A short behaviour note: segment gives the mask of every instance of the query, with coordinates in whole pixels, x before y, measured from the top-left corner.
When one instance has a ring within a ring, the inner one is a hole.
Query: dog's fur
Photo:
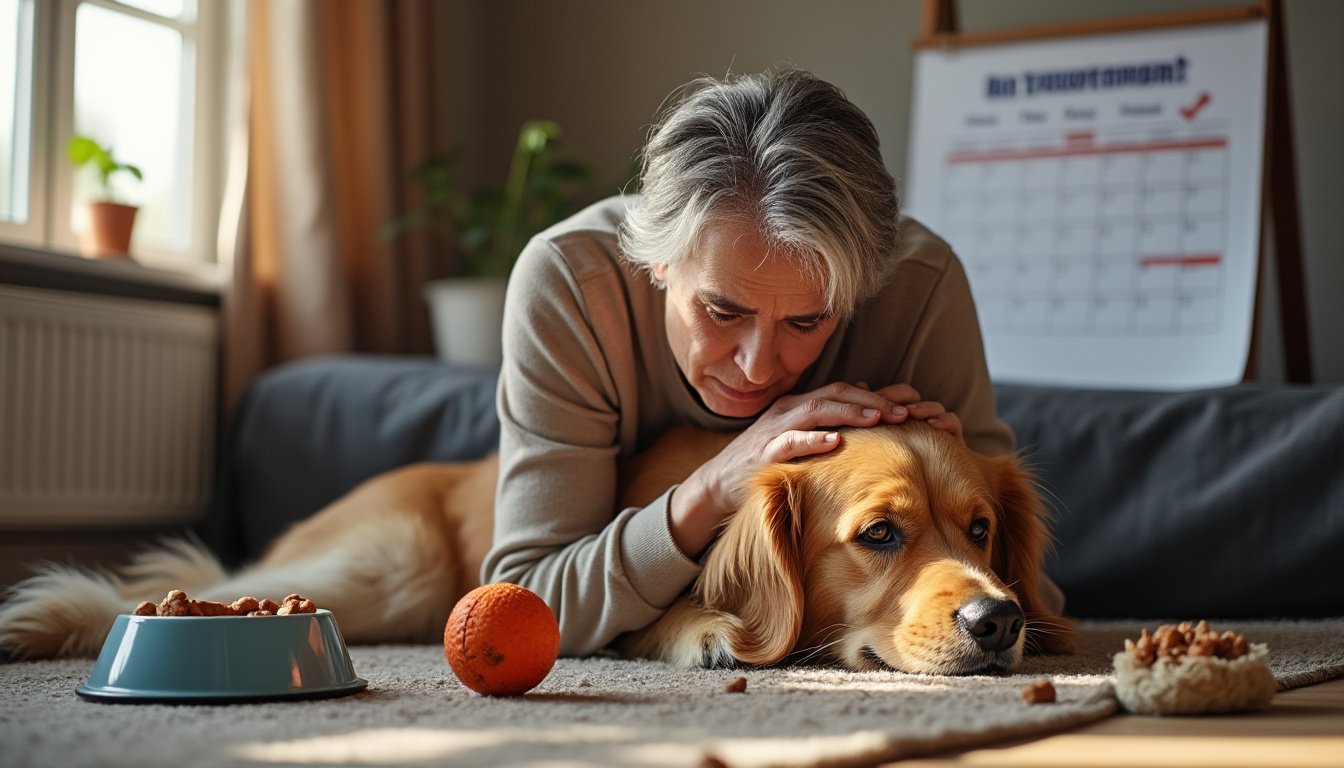
[[[702,576],[658,621],[617,641],[627,655],[663,659],[682,665],[772,664],[787,660],[828,662],[856,669],[887,667],[910,672],[959,674],[1011,670],[1027,647],[1056,653],[1070,650],[1072,625],[1045,607],[1038,594],[1042,553],[1047,541],[1044,510],[1028,475],[1014,458],[984,458],[924,424],[846,430],[840,447],[822,456],[767,467],[751,481],[744,506],[730,518],[705,557]],[[375,477],[281,536],[257,564],[229,576],[200,544],[180,541],[146,552],[116,575],[50,566],[14,588],[0,612],[0,648],[20,658],[97,654],[116,614],[180,588],[193,597],[228,602],[246,594],[272,598],[298,592],[336,613],[348,642],[436,641],[457,598],[473,587],[490,542],[497,462],[494,457],[472,464],[418,464]],[[622,466],[622,505],[644,504],[719,451],[733,436],[674,429],[651,450]],[[985,643],[985,621],[975,622],[987,604],[1007,610],[989,618],[1025,621],[1025,630],[1000,631],[997,641]],[[886,541],[862,543],[882,531],[894,534]]]

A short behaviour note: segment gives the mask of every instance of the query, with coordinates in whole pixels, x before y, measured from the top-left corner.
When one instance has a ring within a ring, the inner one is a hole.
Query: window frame
[[[189,269],[217,262],[217,237],[224,186],[230,107],[232,34],[241,17],[239,0],[197,0],[193,20],[173,20],[112,0],[34,0],[32,135],[27,222],[0,222],[0,240],[22,246],[70,254],[79,253],[79,237],[71,228],[69,214],[74,204],[74,171],[64,153],[65,140],[72,134],[74,119],[75,23],[79,6],[87,4],[173,27],[184,35],[184,55],[194,58],[195,105],[192,126],[191,225],[186,251],[180,252],[136,244],[134,254],[140,264],[169,269]]]

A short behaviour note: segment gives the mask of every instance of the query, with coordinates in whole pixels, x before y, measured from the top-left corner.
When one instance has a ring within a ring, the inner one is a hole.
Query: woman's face
[[[668,341],[683,374],[711,412],[730,417],[755,416],[794,387],[803,371],[815,360],[836,327],[836,319],[828,311],[824,289],[803,274],[791,259],[772,253],[754,227],[731,221],[711,224],[704,233],[697,250],[676,266],[654,265],[654,275],[666,285],[666,321]]]

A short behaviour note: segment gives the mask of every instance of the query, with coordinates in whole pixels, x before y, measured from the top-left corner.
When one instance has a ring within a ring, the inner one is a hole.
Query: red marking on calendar
[[[1221,254],[1214,253],[1210,254],[1160,254],[1141,256],[1139,264],[1143,267],[1166,266],[1183,266],[1187,267],[1208,266],[1215,266],[1221,263]]]
[[[1027,148],[1020,149],[956,150],[950,153],[947,158],[948,164],[984,163],[1078,156],[1150,153],[1171,151],[1182,152],[1219,149],[1227,149],[1227,139],[1222,137],[1209,137],[1205,138],[1160,140],[1145,142],[1117,142],[1102,144],[1065,141],[1064,146]]]
[[[1094,142],[1095,138],[1095,133],[1091,131],[1076,131],[1065,133],[1065,142],[1069,145],[1090,144]]]
[[[1189,121],[1193,120],[1200,111],[1212,101],[1211,95],[1206,91],[1200,94],[1194,103],[1189,106],[1180,108],[1180,112],[1183,118]]]

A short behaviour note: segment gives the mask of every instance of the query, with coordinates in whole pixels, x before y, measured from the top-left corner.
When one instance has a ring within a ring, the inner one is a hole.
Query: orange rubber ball
[[[526,588],[510,583],[497,583],[481,586],[464,595],[455,605],[445,626],[444,649],[449,666],[464,685],[480,694],[494,696],[520,695],[537,686],[550,672],[558,656],[560,636],[556,617],[540,597]]]

